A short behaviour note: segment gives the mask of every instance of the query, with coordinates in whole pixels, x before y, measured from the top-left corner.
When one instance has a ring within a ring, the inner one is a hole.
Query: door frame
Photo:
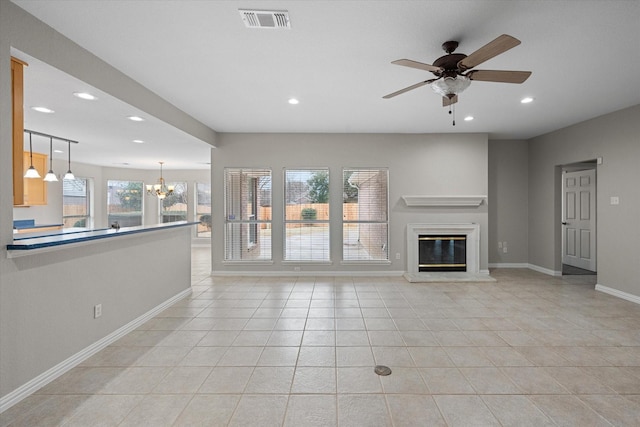
[[[594,184],[595,198],[596,219],[593,231],[595,235],[596,246],[594,251],[595,255],[596,272],[597,274],[598,256],[598,234],[598,205],[597,201],[598,195],[598,170],[597,165],[600,164],[600,159],[593,159],[579,162],[564,164],[556,167],[557,174],[556,185],[558,205],[555,213],[556,247],[556,262],[559,267],[559,275],[562,276],[563,256],[564,251],[563,242],[563,234],[564,230],[562,224],[564,213],[563,186],[563,178],[564,172],[574,172],[584,170],[594,170],[596,179]]]

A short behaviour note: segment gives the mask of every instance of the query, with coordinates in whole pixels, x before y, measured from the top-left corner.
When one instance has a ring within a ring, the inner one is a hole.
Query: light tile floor
[[[195,248],[193,260],[193,294],[0,415],[1,425],[24,426],[367,426],[640,426],[640,306],[593,290],[593,276],[551,277],[527,270],[494,270],[495,283],[409,284],[401,278],[311,277],[209,277],[208,250]],[[376,364],[389,365],[392,375],[381,378],[372,371]]]

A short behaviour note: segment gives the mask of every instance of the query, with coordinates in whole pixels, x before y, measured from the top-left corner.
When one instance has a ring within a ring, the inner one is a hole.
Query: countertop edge
[[[6,246],[7,251],[22,252],[26,252],[38,249],[69,245],[78,243],[89,242],[102,239],[106,239],[142,233],[161,231],[176,228],[190,226],[198,224],[198,222],[193,222],[181,221],[172,223],[158,224],[147,226],[129,227],[117,229],[103,229],[91,231],[57,235],[28,238],[16,241]]]

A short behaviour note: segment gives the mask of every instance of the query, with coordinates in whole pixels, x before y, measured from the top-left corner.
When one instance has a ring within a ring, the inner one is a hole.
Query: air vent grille
[[[246,27],[251,28],[282,29],[291,29],[288,11],[276,11],[254,10],[247,10],[239,9],[239,12]]]

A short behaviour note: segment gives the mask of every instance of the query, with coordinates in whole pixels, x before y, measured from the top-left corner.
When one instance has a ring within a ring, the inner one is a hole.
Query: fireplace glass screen
[[[419,261],[418,271],[422,272],[433,271],[441,272],[452,271],[466,272],[466,236],[462,235],[448,235],[444,236],[426,235],[419,235]]]

